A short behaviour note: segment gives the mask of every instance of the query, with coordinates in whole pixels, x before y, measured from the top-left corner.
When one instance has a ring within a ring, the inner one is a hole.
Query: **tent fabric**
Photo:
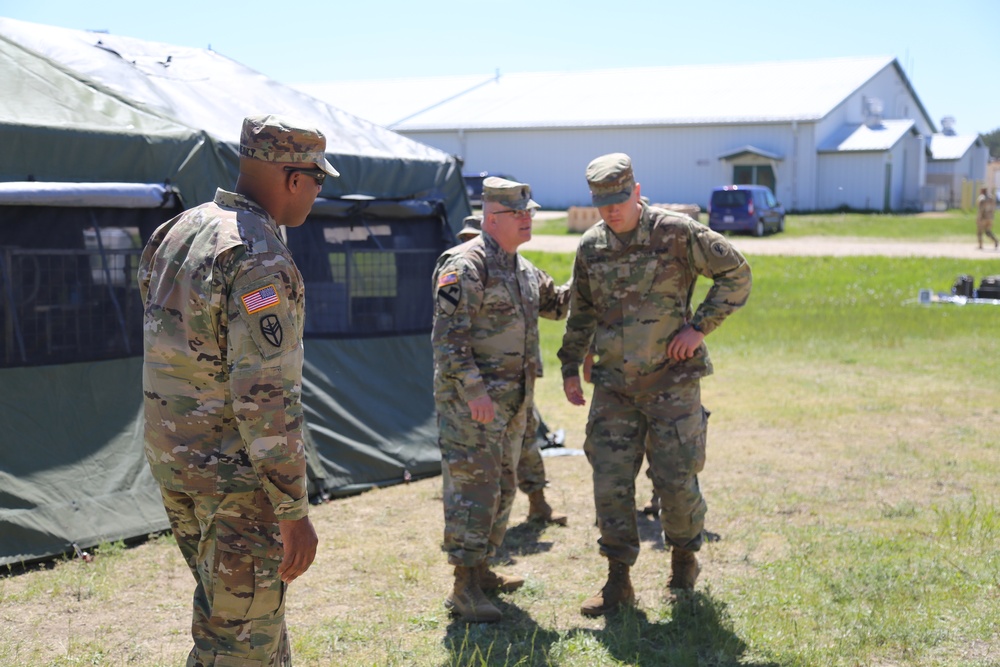
[[[0,18],[0,37],[50,62],[54,69],[71,68],[70,78],[79,77],[93,90],[89,95],[123,99],[136,111],[207,133],[218,142],[219,157],[228,165],[230,179],[180,183],[183,196],[188,203],[210,200],[217,185],[230,186],[237,174],[239,133],[243,117],[263,113],[283,114],[318,127],[326,134],[328,158],[341,173],[341,178],[327,179],[322,195],[331,198],[357,193],[383,199],[426,197],[442,198],[457,231],[463,218],[470,213],[457,160],[447,154],[352,115],[269,78],[214,51],[166,44],[107,34],[66,29]],[[57,78],[57,86],[44,86],[44,93],[58,94],[66,76]]]
[[[0,565],[19,562],[72,551],[73,542],[82,548],[166,529],[168,524],[159,493],[142,453],[142,393],[120,389],[141,386],[141,357],[109,361],[26,368],[0,369],[0,411],[3,415],[5,435],[0,452]]]
[[[369,486],[382,486],[440,473],[440,452],[437,446],[437,433],[432,390],[432,354],[425,335],[365,340],[307,340],[303,389],[306,420],[328,476],[327,482],[333,496],[351,493]]]
[[[430,324],[423,301],[431,299],[426,259],[448,246],[470,211],[457,159],[285,87],[215,52],[0,19],[0,182],[143,183],[178,191],[186,208],[211,199],[217,187],[232,188],[238,173],[238,133],[243,116],[260,113],[286,114],[322,128],[328,139],[328,158],[344,176],[326,181],[321,196],[336,203],[318,204],[314,219],[338,231],[322,251],[341,262],[348,278],[329,275],[321,286],[307,284],[307,313],[333,310],[329,295],[341,294],[349,305],[350,328],[307,336],[305,389],[311,490],[336,495],[440,472],[431,384]],[[84,292],[54,276],[47,286],[48,303],[25,303],[24,274],[0,265],[0,322],[5,322],[0,382],[0,416],[6,427],[0,442],[0,564],[32,561],[111,540],[142,536],[167,527],[162,507],[142,453],[140,350],[131,345],[135,295],[129,267],[151,228],[148,209],[61,206],[39,198],[0,205],[0,257],[31,256],[47,264],[23,264],[90,283]],[[45,248],[47,231],[72,221],[72,239]],[[106,308],[85,320],[75,315],[92,300]],[[8,333],[32,320],[40,328],[17,339]],[[100,246],[104,236],[136,242],[129,248]],[[386,278],[377,288],[358,284],[357,278]],[[132,211],[145,211],[135,222],[126,220]],[[92,341],[105,345],[93,359]],[[175,212],[162,210],[162,222]],[[370,227],[368,238],[355,232]]]

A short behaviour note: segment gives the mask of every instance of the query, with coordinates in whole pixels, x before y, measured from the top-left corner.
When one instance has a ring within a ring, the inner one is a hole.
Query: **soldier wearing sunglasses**
[[[174,536],[196,582],[189,666],[232,664],[290,665],[290,650],[284,616],[285,587],[307,570],[315,556],[318,540],[309,518],[303,438],[302,384],[304,297],[303,280],[277,230],[280,225],[294,227],[303,224],[326,177],[340,175],[325,157],[326,139],[318,129],[268,114],[245,118],[240,137],[240,171],[234,192],[218,189],[214,200],[180,214],[157,229],[143,251],[138,276],[144,307],[144,356],[143,379],[146,457],[161,494]]]

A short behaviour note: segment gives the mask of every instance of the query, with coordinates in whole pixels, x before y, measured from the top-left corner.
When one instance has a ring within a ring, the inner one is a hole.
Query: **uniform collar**
[[[252,200],[241,194],[224,190],[222,188],[218,188],[215,195],[214,201],[217,205],[228,208],[245,211],[249,212],[265,220],[277,235],[278,232],[278,223],[264,208]]]
[[[485,231],[481,233],[487,257],[491,258],[497,265],[507,268],[513,268],[516,264],[517,253],[508,253]]]

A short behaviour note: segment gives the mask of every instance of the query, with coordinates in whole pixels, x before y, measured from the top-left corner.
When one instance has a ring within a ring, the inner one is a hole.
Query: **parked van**
[[[708,210],[710,228],[715,231],[731,231],[748,232],[759,237],[769,232],[784,232],[785,222],[785,211],[767,186],[753,185],[730,185],[713,189],[710,199]]]

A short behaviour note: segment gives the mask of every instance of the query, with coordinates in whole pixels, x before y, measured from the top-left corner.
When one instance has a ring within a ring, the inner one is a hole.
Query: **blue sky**
[[[238,3],[212,0],[160,2],[108,0],[89,2],[62,0],[0,0],[0,16],[76,29],[103,30],[120,35],[187,46],[208,47],[284,83],[397,77],[527,72],[666,65],[729,63],[853,56],[896,56],[936,126],[944,115],[955,116],[959,134],[986,133],[1000,127],[1000,40],[997,36],[1000,6],[995,0],[953,0],[948,3],[904,2],[900,0],[835,0],[826,3],[786,0],[733,1],[727,0],[632,0],[628,2],[577,0],[494,0],[482,1],[324,0],[296,3],[250,0]],[[624,97],[642,91],[607,91]],[[278,7],[300,12],[283,16]]]

